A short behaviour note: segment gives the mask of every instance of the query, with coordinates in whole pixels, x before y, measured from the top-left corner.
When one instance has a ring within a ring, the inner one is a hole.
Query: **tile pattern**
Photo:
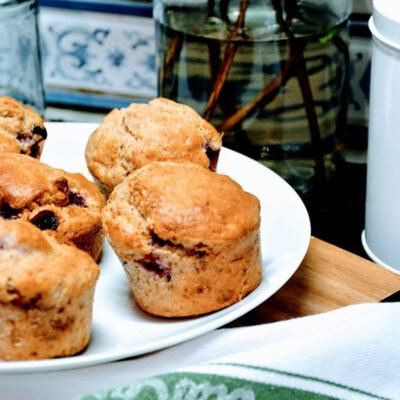
[[[111,15],[105,13],[87,12],[46,7],[42,7],[40,14],[40,25],[42,42],[43,70],[46,89],[54,91],[67,88],[78,91],[92,91],[110,94],[115,96],[142,97],[152,97],[156,95],[156,72],[154,30],[153,22],[151,18],[135,16]]]

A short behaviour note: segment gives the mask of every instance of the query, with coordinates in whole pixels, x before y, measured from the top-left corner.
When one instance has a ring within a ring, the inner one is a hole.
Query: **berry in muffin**
[[[44,126],[42,118],[29,107],[23,105],[13,98],[6,96],[0,96],[0,152],[7,151],[25,154],[35,158],[39,159],[41,154],[44,143],[47,137],[47,132]]]
[[[221,137],[214,127],[202,118],[191,107],[161,98],[152,100],[149,104],[132,104],[127,108],[114,110],[105,117],[102,123],[90,136],[86,149],[86,160],[89,169],[103,191],[107,195],[132,171],[154,161],[177,160],[183,160],[193,162],[213,170],[216,170],[219,152],[222,144]]]
[[[62,170],[53,168],[39,161],[25,155],[10,153],[5,152],[0,158],[0,218],[5,220],[20,219],[29,221],[42,230],[56,234],[62,240],[73,242],[76,246],[88,252],[97,261],[101,257],[104,241],[101,224],[101,213],[106,201],[96,185],[80,174],[66,172]]]
[[[4,360],[24,360],[41,359],[73,355],[85,348],[89,341],[91,332],[92,308],[95,284],[99,274],[99,267],[89,255],[74,246],[60,243],[54,238],[44,233],[32,224],[19,220],[4,221],[0,220],[0,358]]]
[[[259,285],[262,275],[259,232],[260,220],[260,203],[256,197],[246,192],[228,176],[218,174],[196,164],[167,161],[152,163],[130,174],[112,193],[103,213],[103,225],[110,243],[122,262],[134,296],[140,307],[152,314],[169,317],[177,317],[197,315],[220,309],[237,302]]]

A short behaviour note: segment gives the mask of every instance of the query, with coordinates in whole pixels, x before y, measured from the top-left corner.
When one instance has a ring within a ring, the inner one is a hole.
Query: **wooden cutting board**
[[[316,238],[311,238],[309,249],[302,263],[296,272],[291,278],[276,294],[249,313],[230,324],[229,326],[244,326],[276,321],[315,314],[340,308],[346,305],[369,302],[377,302],[400,290],[400,275],[387,270],[372,262]]]

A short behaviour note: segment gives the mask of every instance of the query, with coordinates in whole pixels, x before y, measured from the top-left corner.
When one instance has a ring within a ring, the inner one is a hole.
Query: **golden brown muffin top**
[[[20,148],[15,138],[7,135],[0,134],[0,153],[1,153],[6,151],[16,153],[20,153]]]
[[[152,100],[149,104],[132,104],[127,108],[112,111],[104,119],[102,123],[89,139],[86,150],[86,160],[90,171],[95,178],[106,187],[109,192],[118,184],[132,171],[154,161],[175,160],[183,160],[193,162],[206,167],[210,166],[210,160],[207,154],[207,150],[218,152],[222,144],[221,137],[214,127],[202,118],[191,107],[161,98]]]
[[[26,154],[39,159],[44,140],[47,135],[42,118],[30,108],[28,106],[24,106],[16,100],[7,96],[0,96],[0,137],[0,152],[4,150]]]
[[[103,214],[103,226],[113,245],[118,246],[126,252],[131,247],[144,252],[151,250],[149,246],[152,240],[167,241],[187,247],[194,247],[199,244],[211,245],[223,243],[232,243],[243,236],[258,229],[260,222],[260,203],[256,197],[246,192],[228,176],[214,173],[208,169],[192,163],[154,162],[134,172],[113,190]]]
[[[88,254],[71,245],[62,244],[52,237],[46,234],[30,223],[21,220],[9,221],[0,220],[0,301],[14,304],[28,309],[32,307],[56,307],[65,304],[68,299],[81,295],[88,289],[94,286],[99,274],[99,267]]]
[[[4,219],[13,219],[20,218],[30,221],[41,228],[54,230],[68,241],[73,232],[73,237],[84,236],[93,231],[93,226],[101,227],[101,213],[105,203],[104,197],[94,183],[77,173],[69,173],[62,170],[53,168],[37,160],[21,154],[3,153],[0,157],[0,216]]]

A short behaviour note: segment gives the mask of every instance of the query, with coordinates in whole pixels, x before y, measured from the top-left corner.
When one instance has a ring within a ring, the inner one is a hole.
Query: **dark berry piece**
[[[214,150],[207,142],[204,146],[204,149],[208,158],[210,162],[209,167],[210,170],[215,172],[217,166],[220,150]]]
[[[30,154],[32,157],[36,157],[38,154],[40,150],[39,146],[38,145],[39,142],[37,142],[33,144],[30,149]]]
[[[33,157],[37,156],[40,150],[39,144],[47,138],[47,132],[45,128],[41,128],[40,126],[35,126],[32,132],[35,137],[35,142],[31,147],[31,151],[30,155]],[[37,140],[36,136],[37,136],[41,137]]]
[[[208,254],[207,251],[201,250],[196,246],[196,248],[192,249],[185,249],[183,245],[179,244],[176,244],[168,240],[161,239],[161,238],[152,231],[150,232],[151,236],[151,244],[154,248],[158,248],[166,246],[174,247],[176,249],[180,249],[185,250],[187,256],[199,258],[202,258]],[[202,245],[201,248],[204,248],[204,245]]]
[[[68,180],[66,178],[62,177],[63,178],[60,178],[55,181],[55,185],[59,191],[60,191],[65,194],[68,192],[69,188]]]
[[[42,140],[46,139],[47,137],[47,132],[46,128],[43,127],[43,128],[39,126],[35,126],[32,132],[34,135],[38,135],[41,136]]]
[[[56,216],[54,212],[49,210],[45,210],[41,211],[30,220],[30,222],[37,226],[39,229],[44,230],[57,230],[57,228],[59,224],[59,220]]]
[[[32,144],[30,154],[32,157],[36,157],[39,154],[40,150],[39,144],[47,138],[47,132],[45,128],[41,128],[40,126],[35,126],[32,132],[35,137],[35,143]],[[36,136],[37,136],[41,137],[37,140]]]
[[[11,207],[8,203],[3,203],[0,208],[0,217],[4,219],[17,219],[18,217],[18,213],[21,211]]]
[[[33,136],[26,134],[19,134],[17,135],[17,139],[23,147],[31,147],[35,142],[35,140]]]
[[[157,235],[153,232],[151,232],[151,245],[154,247],[163,247],[167,245],[170,246],[174,246],[174,245],[171,241],[162,239]]]
[[[18,136],[17,134],[17,139],[21,145],[23,149],[22,153],[26,153],[29,154],[33,157],[37,156],[40,150],[39,143],[43,141],[47,138],[40,135],[39,141],[33,136],[26,134],[19,134]],[[28,149],[30,150],[28,153]]]
[[[12,300],[11,303],[15,306],[22,308],[26,310],[32,309],[37,307],[37,303],[39,302],[41,298],[40,294],[36,295],[38,296],[28,299],[23,296],[18,297],[18,298]]]
[[[81,207],[86,208],[87,206],[86,202],[84,197],[83,197],[79,194],[71,191],[69,194],[69,204],[79,207]]]
[[[160,258],[156,255],[152,253],[148,253],[150,254],[147,254],[141,259],[137,261],[138,264],[149,271],[153,272],[160,276],[162,278],[166,278],[168,282],[170,281],[171,277],[171,268],[165,265],[163,265],[163,263]]]
[[[207,255],[207,252],[205,251],[201,251],[193,249],[191,249],[187,251],[187,255],[189,256],[193,256],[197,258],[202,258]]]

